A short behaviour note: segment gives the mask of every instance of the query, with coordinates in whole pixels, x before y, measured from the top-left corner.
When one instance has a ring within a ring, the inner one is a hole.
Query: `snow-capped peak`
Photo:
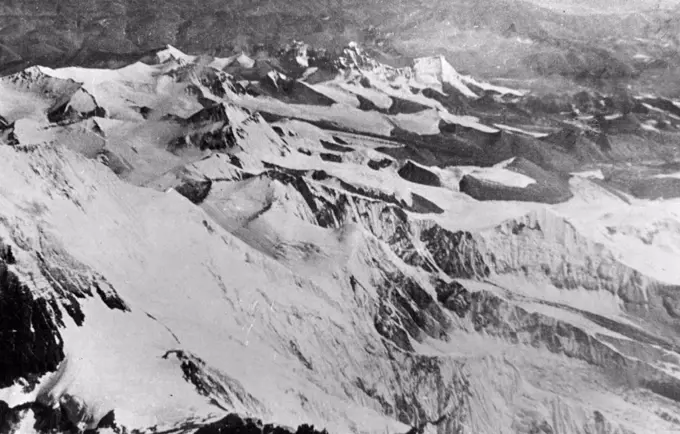
[[[464,83],[461,75],[455,69],[446,59],[443,55],[427,57],[415,59],[413,69],[415,73],[415,79],[420,82],[443,92],[443,83],[447,84],[458,90],[464,95],[471,98],[479,97]]]
[[[168,44],[165,49],[158,52],[156,54],[157,61],[160,63],[165,63],[172,60],[180,62],[189,63],[193,62],[197,56],[191,56],[184,53],[180,50]]]

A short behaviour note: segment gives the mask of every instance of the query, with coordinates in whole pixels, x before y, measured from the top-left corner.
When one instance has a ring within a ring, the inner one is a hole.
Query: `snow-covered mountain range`
[[[191,56],[169,46],[121,69],[31,67],[0,79],[0,432],[199,433],[347,433],[586,434],[674,433],[680,431],[680,179],[680,102],[623,89],[611,95],[586,91],[538,96],[458,73],[442,56],[421,58],[402,68],[383,65],[354,43],[336,55],[295,42],[271,58]]]

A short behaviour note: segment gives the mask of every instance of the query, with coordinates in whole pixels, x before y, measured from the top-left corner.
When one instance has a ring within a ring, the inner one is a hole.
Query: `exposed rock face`
[[[420,239],[425,243],[428,250],[430,251],[435,262],[448,276],[455,278],[463,278],[484,277],[488,275],[490,271],[483,258],[479,252],[472,234],[462,231],[453,233],[438,226],[433,226],[422,231]]]
[[[353,148],[340,144],[328,142],[323,140],[320,140],[321,145],[326,149],[337,152],[352,152]]]
[[[4,117],[0,116],[0,131],[4,130],[8,128],[9,128],[10,124]]]
[[[212,104],[190,116],[186,121],[190,124],[206,124],[222,122],[223,123],[228,123],[229,119],[225,105],[221,103],[219,104]]]
[[[0,340],[4,349],[0,358],[0,387],[4,388],[12,385],[19,378],[36,378],[47,372],[54,371],[64,357],[62,338],[58,329],[59,325],[62,324],[61,313],[56,303],[43,299],[35,299],[29,288],[22,284],[7,262],[3,260],[0,264],[0,289],[2,293],[0,300],[0,325],[2,332]]]
[[[398,172],[399,176],[409,181],[421,184],[437,187],[441,185],[441,183],[437,175],[426,169],[417,165],[410,161],[408,161]]]
[[[77,122],[92,117],[106,117],[106,110],[98,106],[95,99],[83,89],[79,89],[74,94],[57,100],[52,107],[48,110],[47,117],[50,122],[65,124]]]
[[[256,93],[270,95],[287,103],[312,105],[321,106],[330,106],[336,102],[334,100],[316,91],[311,87],[304,83],[289,77],[285,77],[278,73],[272,72],[260,81],[260,85],[253,88]]]
[[[195,204],[199,204],[208,196],[213,182],[208,178],[201,179],[185,178],[182,183],[175,188],[179,194],[185,197]]]
[[[173,357],[180,362],[180,367],[183,374],[183,378],[194,386],[199,394],[208,398],[210,402],[224,410],[235,407],[237,402],[242,402],[251,408],[260,408],[262,411],[262,404],[255,398],[244,390],[243,386],[239,382],[212,369],[202,360],[194,355],[185,352],[181,350],[172,350],[163,355],[163,359],[167,359]]]
[[[371,169],[375,170],[379,170],[383,168],[389,167],[393,162],[392,160],[385,158],[386,159],[378,160],[369,160],[368,165]]]
[[[465,175],[460,182],[460,190],[479,200],[509,200],[539,202],[552,204],[563,202],[571,198],[572,194],[569,188],[568,181],[564,176],[548,172],[529,161],[522,158],[517,158],[505,168],[526,176],[535,181],[523,187],[511,185],[507,185],[477,177],[473,174]]]
[[[383,302],[380,306],[375,321],[376,330],[387,339],[391,341],[399,348],[406,351],[414,352],[409,338],[421,343],[426,336],[436,339],[448,340],[446,332],[451,328],[450,321],[436,302],[418,283],[404,276],[393,275],[388,277],[384,287],[378,291]]]
[[[230,414],[218,421],[202,427],[195,431],[196,434],[234,434],[238,433],[245,434],[328,434],[325,430],[318,431],[312,426],[304,424],[299,426],[296,430],[292,430],[282,427],[270,424],[263,424],[262,421],[249,418],[243,418],[236,414]]]

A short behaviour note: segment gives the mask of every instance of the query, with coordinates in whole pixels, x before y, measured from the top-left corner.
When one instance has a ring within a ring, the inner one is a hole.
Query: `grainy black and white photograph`
[[[0,0],[0,434],[680,434],[680,0]]]

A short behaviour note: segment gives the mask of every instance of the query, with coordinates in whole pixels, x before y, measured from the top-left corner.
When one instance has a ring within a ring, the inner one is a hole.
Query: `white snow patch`
[[[307,84],[309,87],[341,104],[345,104],[357,108],[360,106],[359,100],[357,98],[352,92],[338,85],[334,85],[333,83],[321,83],[319,84]]]
[[[537,181],[530,177],[504,168],[514,160],[514,158],[500,163],[490,168],[483,168],[475,170],[470,174],[478,179],[496,183],[512,187],[525,188]]]
[[[415,79],[421,83],[443,92],[442,83],[448,84],[455,88],[467,97],[475,98],[479,96],[467,87],[461,75],[450,64],[442,54],[441,56],[419,58],[414,61],[413,68],[415,75]]]
[[[665,114],[670,117],[675,119],[680,120],[680,116],[678,116],[672,113],[670,113],[664,110],[654,106],[647,103],[643,103],[642,105],[649,110]]]
[[[167,45],[166,49],[162,50],[157,53],[157,57],[160,63],[163,63],[174,60],[181,61],[188,63],[192,63],[196,58],[196,56],[191,56],[184,53],[178,49],[170,45]]]
[[[654,132],[660,132],[660,130],[653,125],[649,123],[643,123],[639,126],[644,130]]]
[[[337,82],[337,86],[353,94],[358,95],[368,100],[379,108],[384,109],[389,109],[392,105],[392,99],[384,93],[372,87],[368,88],[359,85],[341,82]]]
[[[305,70],[300,78],[301,81],[303,81],[309,77],[311,75],[318,71],[319,68],[317,67],[307,67],[307,69]]]
[[[653,176],[653,178],[669,178],[680,179],[680,172],[675,172],[677,173],[663,174],[658,174]]]
[[[250,68],[254,67],[256,62],[254,60],[244,53],[242,53],[236,57],[235,62],[240,66],[246,68]]]
[[[422,135],[434,135],[440,133],[439,126],[440,116],[438,111],[433,109],[411,114],[407,114],[401,113],[390,117],[398,127],[411,132]]]
[[[527,91],[516,90],[502,86],[495,85],[485,82],[481,82],[470,76],[464,75],[460,75],[460,79],[465,83],[473,85],[487,91],[491,91],[496,92],[502,95],[511,95],[521,97],[525,95]]]
[[[515,132],[523,134],[528,135],[535,138],[542,138],[550,135],[547,133],[541,133],[527,130],[516,127],[506,125],[502,124],[494,124],[494,126],[500,129],[512,132]]]
[[[601,169],[596,169],[594,170],[585,171],[577,172],[572,172],[571,175],[579,177],[588,178],[593,178],[603,180],[604,176]]]

